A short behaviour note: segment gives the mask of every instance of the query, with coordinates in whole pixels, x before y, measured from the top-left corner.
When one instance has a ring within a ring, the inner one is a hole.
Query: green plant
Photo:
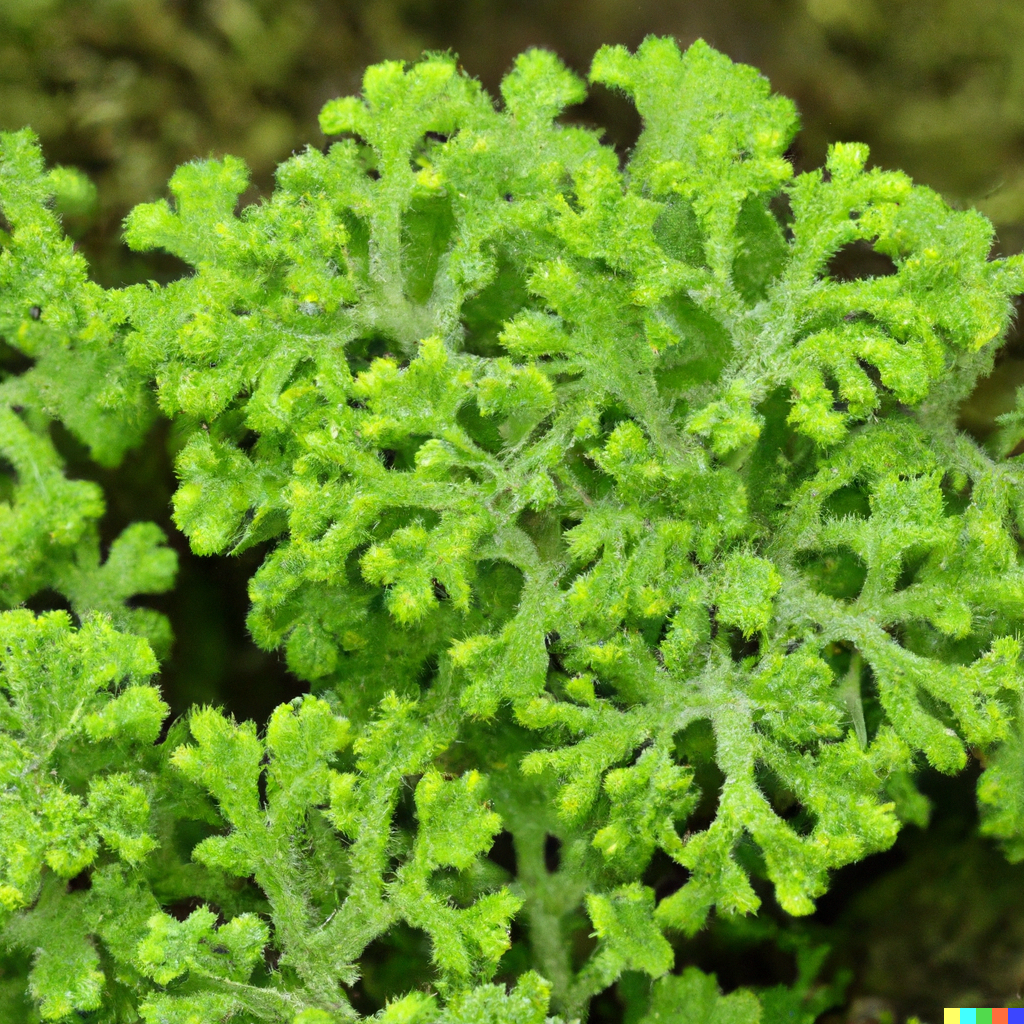
[[[796,129],[795,109],[757,74],[698,42],[682,55],[672,41],[650,38],[635,52],[603,48],[590,77],[629,95],[645,127],[626,165],[590,131],[557,121],[586,88],[548,52],[525,53],[503,83],[501,109],[445,55],[369,68],[361,97],[329,102],[320,123],[341,141],[284,162],[272,196],[235,213],[248,173],[233,157],[183,165],[170,181],[172,200],[137,207],[125,223],[130,247],[169,251],[194,269],[176,282],[105,290],[90,281],[51,207],[83,188],[70,170],[45,171],[30,132],[0,136],[0,332],[8,344],[0,452],[8,462],[0,538],[2,732],[0,871],[9,1015],[164,1023],[237,1019],[322,1024],[374,1011],[367,947],[425,935],[431,972],[376,1014],[381,1022],[529,1022],[585,1016],[590,999],[621,979],[632,1020],[812,1020],[838,993],[813,982],[825,951],[800,942],[795,987],[725,995],[695,968],[674,976],[672,939],[721,918],[755,912],[767,894],[790,916],[810,913],[834,869],[891,846],[903,821],[926,825],[929,805],[913,782],[921,764],[956,773],[974,748],[990,759],[980,787],[987,831],[1022,853],[1020,625],[1024,587],[1018,547],[1024,478],[1009,452],[1020,436],[1013,416],[990,452],[956,429],[957,407],[991,366],[1024,279],[1021,259],[989,260],[991,225],[895,173],[867,169],[864,146],[834,145],[825,169],[795,176],[784,155]],[[174,418],[179,445],[174,519],[197,553],[267,552],[251,584],[250,632],[314,691],[275,710],[264,732],[207,707],[171,724],[150,679],[171,638],[165,621],[133,600],[171,586],[175,563],[154,526],[134,525],[100,558],[101,494],[63,474],[48,428],[57,419],[106,464],[140,442],[158,412]],[[844,280],[840,260],[851,245],[889,259],[892,273]],[[63,596],[77,619],[14,608],[45,589]],[[514,848],[515,875],[485,855],[503,830]],[[656,900],[652,872],[677,864],[677,889]],[[510,947],[513,918],[526,936]]]
[[[8,0],[0,10],[0,129],[16,129],[31,123],[49,157],[86,169],[99,188],[65,211],[64,226],[90,253],[93,273],[105,281],[139,280],[168,270],[158,261],[128,257],[119,243],[121,218],[134,204],[160,194],[174,166],[198,154],[232,152],[246,159],[259,186],[270,184],[275,164],[316,133],[316,114],[325,97],[338,90],[340,82],[355,81],[368,60],[378,55],[413,56],[427,43],[406,26],[404,12],[389,0],[353,3],[330,0],[220,0],[199,4],[168,0]]]

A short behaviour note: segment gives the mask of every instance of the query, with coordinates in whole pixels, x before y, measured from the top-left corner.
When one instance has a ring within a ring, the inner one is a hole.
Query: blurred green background
[[[171,277],[182,269],[171,259],[134,257],[120,243],[120,221],[133,204],[159,197],[174,166],[193,157],[231,152],[246,158],[254,174],[249,200],[271,188],[273,167],[298,147],[324,144],[315,117],[324,100],[357,90],[365,65],[384,58],[415,58],[423,49],[450,49],[492,91],[522,48],[549,46],[582,73],[601,43],[637,44],[647,33],[674,34],[684,46],[700,35],[735,59],[754,64],[798,103],[804,127],[791,155],[800,169],[818,165],[832,140],[866,140],[878,165],[905,170],[958,205],[976,205],[994,220],[1002,253],[1024,249],[1024,0],[365,0],[0,0],[0,128],[34,127],[50,160],[83,168],[98,185],[98,198],[65,220],[104,284]],[[851,972],[846,1001],[831,1020],[888,1024],[914,1014],[937,1023],[943,1005],[1020,1005],[1024,973],[1024,866],[1008,866],[991,845],[974,838],[973,777],[923,780],[935,807],[930,830],[908,829],[894,850],[840,873],[816,915],[795,934],[833,946],[824,979]],[[264,720],[273,706],[299,692],[277,657],[258,651],[245,636],[246,583],[263,552],[235,561],[192,557],[169,525],[173,430],[164,426],[117,471],[97,471],[67,434],[57,436],[73,472],[99,480],[108,492],[107,537],[133,519],[163,522],[183,558],[179,587],[157,603],[170,615],[178,638],[162,679],[176,712],[196,701],[222,703],[238,715]],[[718,972],[724,985],[789,983],[795,976],[794,959],[764,930],[716,928],[682,947],[680,959]],[[962,409],[962,425],[983,439],[1024,379],[1024,344],[1014,331],[993,375]],[[625,152],[640,126],[624,101],[599,87],[575,117],[606,128],[607,138]],[[596,1019],[623,1020],[622,1002],[613,994],[594,1011]]]

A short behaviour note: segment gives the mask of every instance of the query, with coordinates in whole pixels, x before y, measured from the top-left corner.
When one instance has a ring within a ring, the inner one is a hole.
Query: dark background
[[[273,167],[297,147],[323,144],[315,118],[324,100],[357,90],[365,65],[384,58],[414,59],[423,49],[451,49],[492,92],[518,52],[536,44],[553,49],[581,73],[601,43],[637,44],[647,33],[672,34],[684,45],[701,36],[734,59],[755,64],[799,105],[804,127],[792,155],[800,169],[817,165],[832,140],[866,140],[878,165],[902,168],[958,205],[974,205],[994,219],[1001,253],[1024,249],[1024,0],[518,0],[0,0],[0,128],[34,127],[49,160],[83,168],[99,186],[97,204],[66,222],[106,285],[175,275],[173,261],[131,256],[120,242],[120,221],[131,205],[161,196],[173,167],[190,158],[231,152],[246,158],[253,172],[252,200],[271,187]],[[937,1023],[943,1005],[1019,1005],[1024,974],[1024,866],[1009,867],[991,844],[974,838],[973,775],[954,780],[924,778],[935,807],[929,831],[908,828],[895,849],[840,873],[806,933],[834,946],[823,977],[848,968],[853,980],[836,1020],[884,1022],[916,1014]],[[264,720],[273,706],[300,691],[276,656],[257,651],[245,634],[246,583],[263,553],[233,560],[192,557],[169,523],[173,430],[164,426],[116,472],[97,471],[67,435],[58,435],[73,472],[100,480],[108,491],[107,538],[135,519],[164,523],[182,557],[179,587],[158,603],[172,618],[177,640],[162,681],[176,712],[197,701],[223,704],[239,716]],[[679,958],[717,971],[724,987],[792,981],[794,960],[768,939],[720,927],[683,947]],[[983,438],[1024,379],[1024,347],[1013,333],[994,375],[962,409],[962,426]],[[627,151],[640,126],[627,103],[599,87],[575,117],[606,128],[608,140]]]

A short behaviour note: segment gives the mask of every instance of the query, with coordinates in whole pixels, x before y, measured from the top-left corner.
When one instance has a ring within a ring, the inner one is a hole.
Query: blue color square
[[[1008,1024],[1024,1024],[1024,1007],[1019,1008],[1008,1008]]]

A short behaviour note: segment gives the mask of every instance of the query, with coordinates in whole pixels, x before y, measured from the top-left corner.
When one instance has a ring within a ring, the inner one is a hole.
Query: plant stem
[[[861,653],[855,649],[852,655],[850,665],[842,687],[842,694],[851,717],[853,726],[859,745],[863,750],[867,745],[867,734],[864,716],[861,688],[862,658]]]

